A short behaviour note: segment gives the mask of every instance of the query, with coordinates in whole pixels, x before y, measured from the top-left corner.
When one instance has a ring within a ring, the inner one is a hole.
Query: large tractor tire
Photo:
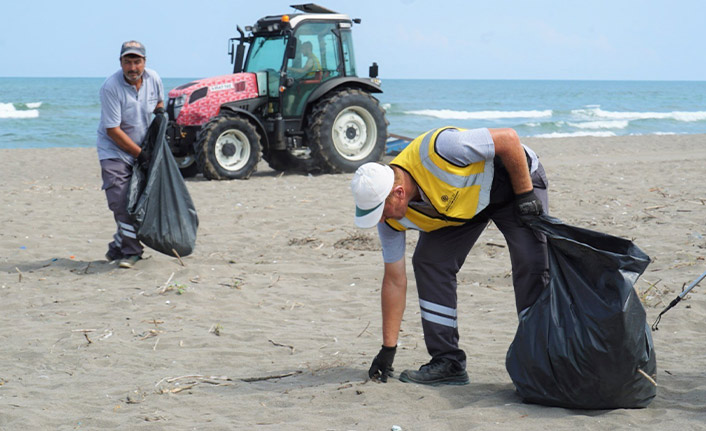
[[[307,143],[311,151],[311,156],[323,171],[329,173],[354,172],[363,163],[380,161],[385,153],[388,123],[383,110],[376,99],[366,92],[356,89],[347,89],[333,93],[319,101],[310,114],[306,131]]]
[[[261,155],[260,137],[254,125],[244,118],[233,116],[216,116],[204,125],[199,132],[195,146],[198,165],[204,176],[210,180],[247,179],[256,169]]]

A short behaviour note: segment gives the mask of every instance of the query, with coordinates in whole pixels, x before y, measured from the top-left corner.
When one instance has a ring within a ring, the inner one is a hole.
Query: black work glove
[[[151,156],[147,151],[143,149],[139,154],[137,157],[137,163],[142,169],[146,170],[148,169]]]
[[[155,115],[162,115],[166,112],[165,111],[164,107],[158,107],[157,109],[156,107],[154,111],[153,111]]]
[[[391,347],[387,347],[383,345],[381,349],[372,362],[369,372],[369,377],[378,379],[383,383],[387,382],[388,376],[392,376],[392,371],[395,371],[392,367],[397,346]]]
[[[516,195],[515,196],[515,206],[517,214],[521,219],[529,216],[537,216],[541,215],[543,211],[543,207],[541,202],[532,189],[528,192]]]

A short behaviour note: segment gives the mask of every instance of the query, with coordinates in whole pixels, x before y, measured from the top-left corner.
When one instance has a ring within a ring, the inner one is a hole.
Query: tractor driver
[[[304,42],[301,46],[301,55],[307,58],[307,61],[302,68],[291,67],[287,70],[294,72],[293,77],[300,79],[314,79],[317,72],[321,72],[322,68],[319,60],[313,52],[313,47],[311,42]]]

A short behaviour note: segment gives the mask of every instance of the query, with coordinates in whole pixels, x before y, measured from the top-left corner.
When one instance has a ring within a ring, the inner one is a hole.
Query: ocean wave
[[[37,109],[42,106],[42,102],[32,102],[30,103],[26,103],[25,106],[30,109]]]
[[[592,106],[587,108],[572,110],[571,113],[575,115],[591,118],[604,118],[616,120],[647,120],[651,119],[660,120],[673,120],[687,122],[706,121],[706,111],[683,111],[661,112],[630,112],[608,111],[604,110],[599,107]]]
[[[19,110],[15,108],[14,104],[10,103],[0,103],[0,119],[8,119],[31,118],[35,118],[39,117],[39,112],[37,109]]]
[[[542,134],[534,135],[531,137],[542,138],[555,138],[578,137],[612,137],[617,135],[613,132],[601,131],[597,131],[595,132],[570,132],[564,133],[558,132]]]
[[[613,120],[611,121],[598,121],[576,122],[567,122],[566,124],[569,126],[581,129],[623,129],[627,128],[629,124],[629,120]]]
[[[552,110],[504,111],[458,111],[443,109],[441,110],[422,110],[406,111],[403,113],[412,115],[427,116],[442,119],[462,120],[485,119],[485,120],[492,119],[525,118],[531,118],[552,117]]]

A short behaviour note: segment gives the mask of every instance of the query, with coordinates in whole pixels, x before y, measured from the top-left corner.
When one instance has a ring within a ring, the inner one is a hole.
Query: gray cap
[[[146,57],[146,52],[145,48],[143,44],[135,40],[131,40],[123,43],[121,49],[120,57],[130,54],[137,55],[142,57]]]

